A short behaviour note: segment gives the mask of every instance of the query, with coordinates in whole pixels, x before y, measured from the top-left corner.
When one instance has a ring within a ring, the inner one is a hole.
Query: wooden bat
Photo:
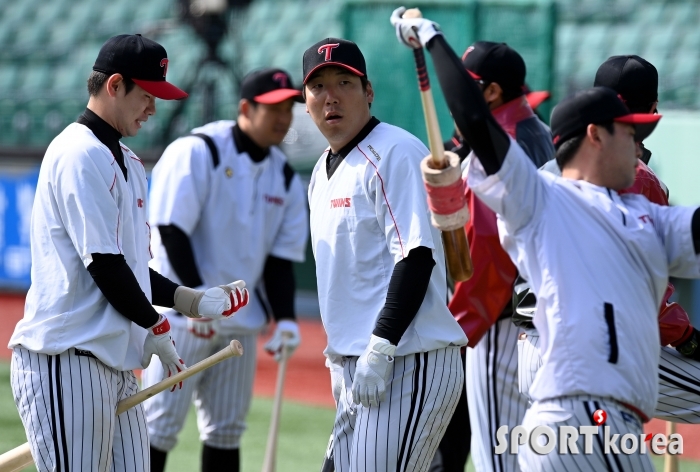
[[[236,340],[232,340],[230,344],[222,350],[207,358],[168,378],[121,401],[117,405],[116,416],[120,414],[153,396],[206,369],[228,358],[241,356],[243,353],[243,348],[240,342]],[[0,472],[14,472],[32,464],[33,460],[30,449],[29,444],[26,443],[1,455],[0,456]]]
[[[446,168],[449,164],[445,157],[444,148],[428,76],[423,48],[413,48],[414,56],[418,76],[421,99],[426,125],[430,150],[432,158],[430,167],[437,169]],[[470,254],[469,247],[464,228],[463,227],[452,231],[443,231],[442,236],[448,270],[453,280],[458,281],[468,280],[473,274],[473,264]],[[403,18],[422,18],[420,9],[414,8],[404,11]]]
[[[679,472],[679,460],[677,455],[673,455],[668,453],[668,447],[664,455],[664,472]],[[672,422],[666,422],[666,433],[667,439],[671,434],[675,434],[676,430],[676,425]]]
[[[270,425],[262,470],[262,472],[275,472],[276,468],[276,463],[277,443],[283,396],[284,384],[285,381],[288,356],[284,347],[284,341],[290,336],[283,332],[283,339],[281,357],[278,367],[278,372]]]

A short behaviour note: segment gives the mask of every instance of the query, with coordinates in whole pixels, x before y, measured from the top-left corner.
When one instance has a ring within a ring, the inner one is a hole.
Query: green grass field
[[[291,402],[285,402],[280,426],[277,469],[280,472],[303,472],[320,470],[322,460],[328,440],[335,412],[327,408],[309,406]],[[248,421],[249,428],[242,440],[242,472],[259,472],[262,467],[272,403],[270,399],[254,398]],[[0,362],[0,452],[5,452],[27,441],[26,436],[13,401],[9,381],[9,364]],[[179,443],[169,456],[166,471],[171,472],[196,472],[199,468],[200,447],[194,412],[191,410],[185,426],[180,436]],[[680,470],[684,472],[700,472],[700,464],[688,461],[681,461]],[[663,470],[663,459],[653,458],[657,470]],[[466,472],[475,472],[470,460]],[[37,470],[33,467],[28,467],[25,472]],[[686,444],[687,449],[696,445]]]

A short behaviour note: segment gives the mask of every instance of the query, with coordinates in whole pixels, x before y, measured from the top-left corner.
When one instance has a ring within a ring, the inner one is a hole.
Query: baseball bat
[[[127,398],[117,404],[116,416],[120,414],[153,396],[202,371],[228,358],[241,356],[243,353],[243,348],[240,342],[236,340],[232,340],[228,346],[211,356],[162,381]],[[33,460],[30,449],[29,444],[26,443],[1,455],[0,456],[0,472],[14,472],[32,464]]]
[[[281,354],[281,358],[278,367],[278,372],[270,425],[262,470],[262,472],[275,472],[276,466],[277,443],[283,396],[284,384],[285,380],[288,357],[286,350],[284,346],[284,342],[290,335],[283,333],[283,338]]]
[[[431,162],[430,166],[434,169],[445,169],[449,164],[445,157],[444,148],[427,71],[423,48],[413,48],[414,56],[418,76],[420,93],[428,137],[429,146],[431,154]],[[473,265],[464,228],[463,227],[450,231],[443,231],[442,236],[448,270],[453,280],[458,281],[468,280],[473,274]],[[419,18],[423,16],[418,8],[414,8],[404,11],[403,18]]]
[[[667,447],[664,457],[664,472],[679,472],[679,460],[677,455],[673,455],[668,453],[668,449]],[[666,436],[668,437],[676,432],[676,424],[667,420],[666,425]]]

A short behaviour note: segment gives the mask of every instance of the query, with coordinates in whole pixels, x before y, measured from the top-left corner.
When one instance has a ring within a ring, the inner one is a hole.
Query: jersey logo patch
[[[653,219],[647,214],[643,215],[642,215],[638,218],[645,224],[650,222],[653,226],[654,222]]]
[[[264,197],[265,201],[268,203],[274,204],[280,206],[284,205],[284,199],[280,197],[272,196],[265,194]]]
[[[382,160],[381,159],[381,157],[379,155],[371,145],[368,145],[368,149],[370,150],[377,160],[378,161]]]
[[[226,167],[225,170],[225,174],[227,178],[231,178],[233,175],[233,171],[230,167]]]
[[[142,208],[144,204],[144,200],[140,198],[138,198],[137,201],[137,206],[140,208]]]
[[[351,198],[337,198],[335,199],[331,199],[330,204],[330,209],[334,208],[351,207]]]

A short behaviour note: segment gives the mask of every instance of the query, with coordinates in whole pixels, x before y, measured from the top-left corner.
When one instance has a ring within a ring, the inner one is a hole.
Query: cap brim
[[[343,68],[360,77],[364,76],[365,74],[358,70],[348,65],[337,62],[325,62],[318,65],[311,70],[306,75],[302,84],[306,84],[310,76],[316,71],[321,68],[328,66],[335,66]]]
[[[649,136],[654,130],[662,116],[658,114],[638,113],[633,113],[612,119],[616,122],[630,124],[634,126],[635,130],[635,142],[641,142]]]
[[[187,93],[167,81],[148,81],[137,79],[131,79],[138,85],[147,92],[156,97],[165,100],[180,100],[188,97]]]
[[[526,98],[530,106],[534,110],[545,101],[550,98],[551,94],[547,91],[535,91],[526,94]]]
[[[304,100],[300,100],[302,95],[301,91],[294,89],[278,89],[254,97],[254,101],[258,103],[265,104],[275,104],[280,103],[291,98],[295,98],[295,101],[300,102]]]
[[[466,69],[470,76],[475,80],[480,80],[483,78],[477,74],[473,72],[468,69]]]

